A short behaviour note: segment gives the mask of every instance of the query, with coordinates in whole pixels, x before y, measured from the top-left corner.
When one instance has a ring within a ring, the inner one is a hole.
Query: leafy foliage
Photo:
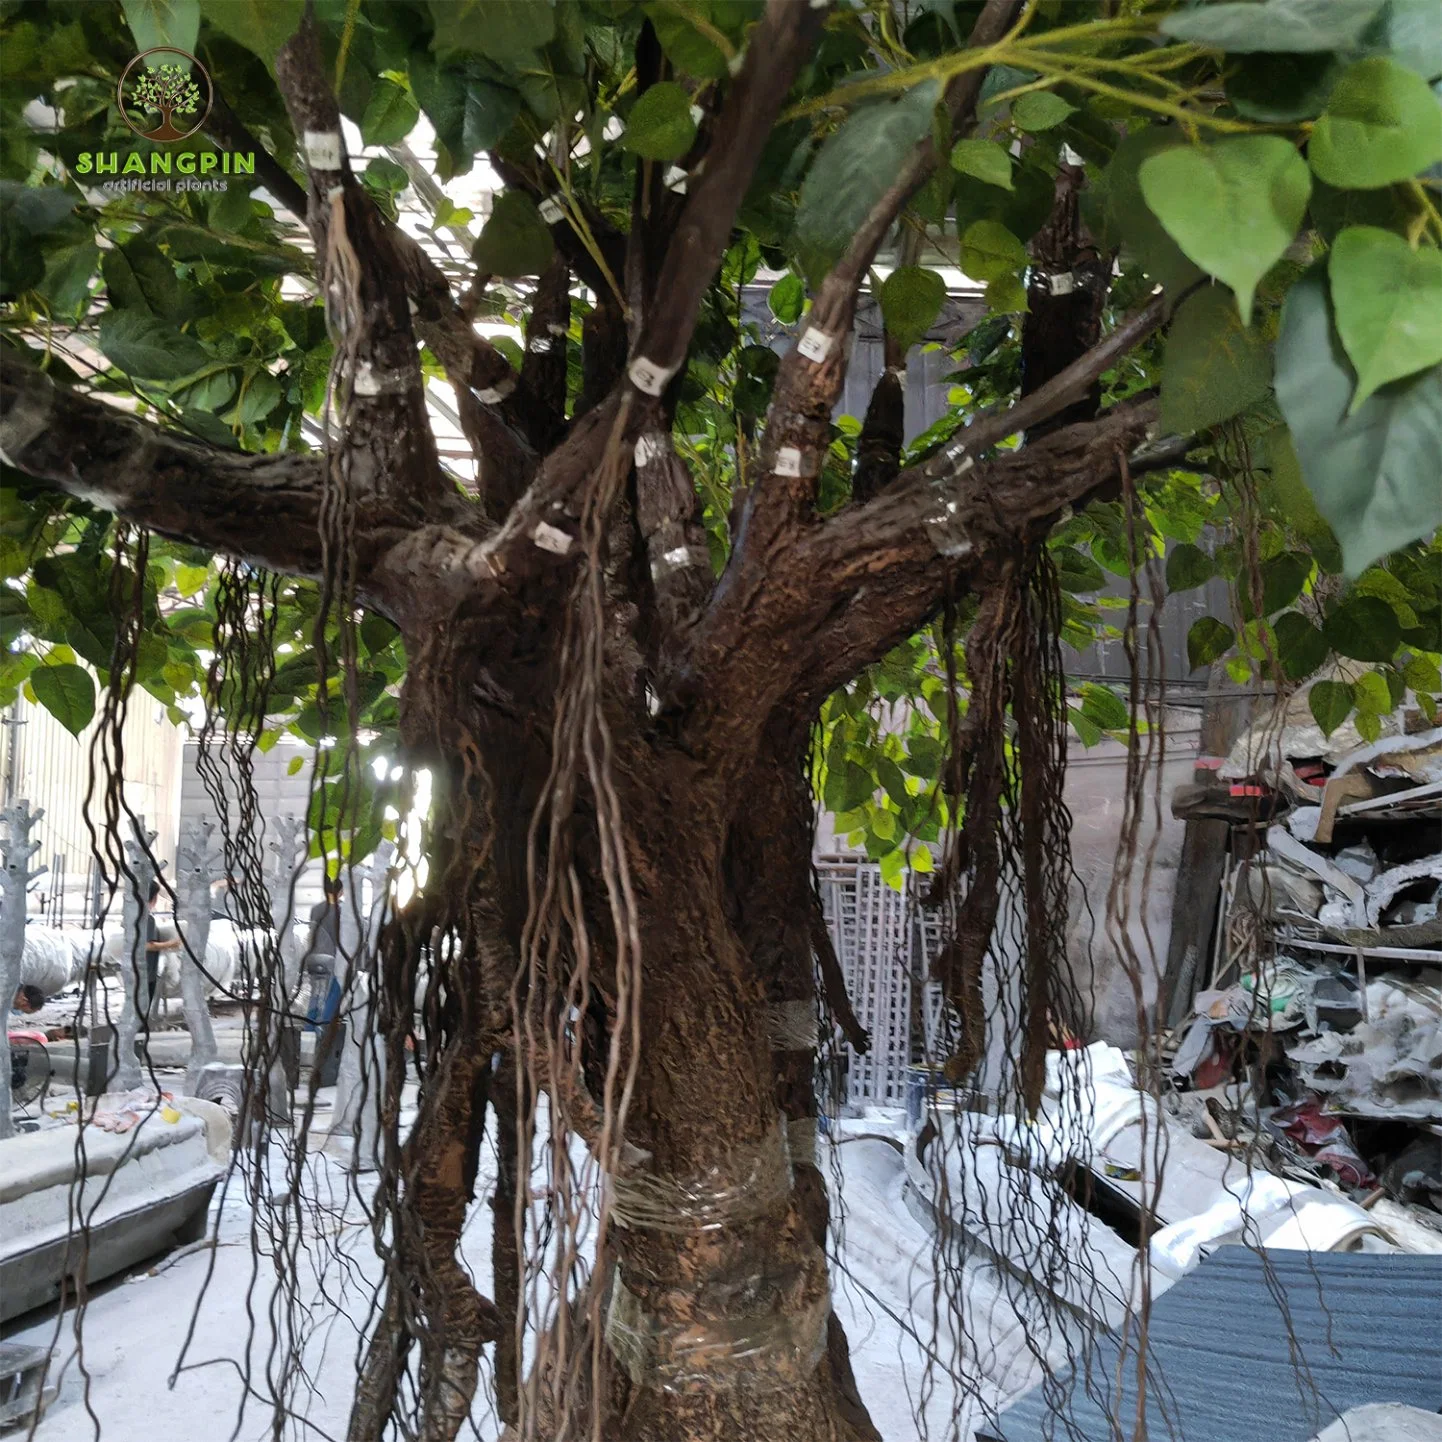
[[[905,347],[930,335],[956,270],[983,288],[984,319],[948,344],[950,408],[907,452],[928,456],[977,414],[1018,396],[1028,276],[1063,164],[1081,166],[1081,208],[1099,250],[1122,269],[1106,303],[1109,325],[1163,286],[1169,327],[1103,378],[1108,402],[1159,389],[1163,425],[1192,439],[1187,464],[1139,477],[1131,534],[1121,502],[1099,501],[1057,524],[1051,551],[1065,592],[1064,638],[1079,672],[1117,627],[1137,567],[1154,562],[1175,594],[1206,587],[1208,612],[1189,627],[1188,660],[1262,683],[1306,681],[1344,658],[1380,680],[1322,679],[1309,692],[1328,730],[1402,686],[1435,697],[1442,611],[1436,532],[1442,512],[1442,217],[1439,213],[1442,51],[1431,0],[1310,0],[1135,6],[1041,4],[992,56],[976,125],[957,132],[938,101],[963,66],[973,4],[835,6],[765,150],[680,380],[674,442],[693,473],[717,566],[729,545],[729,517],[775,380],[780,329],[802,321],[813,286],[925,139],[943,162],[904,212],[878,296],[889,333]],[[4,7],[0,59],[0,340],[66,383],[110,396],[195,439],[259,453],[299,449],[323,404],[331,348],[307,253],[256,178],[235,176],[224,194],[103,191],[78,170],[81,154],[143,148],[117,114],[113,84],[140,46],[192,49],[260,146],[298,175],[297,144],[269,66],[304,14],[302,0],[129,0],[107,7],[31,1]],[[491,277],[478,317],[515,331],[555,247],[551,206],[624,230],[640,166],[705,160],[706,124],[763,7],[751,0],[433,0],[422,2],[314,6],[344,115],[361,130],[367,189],[387,209],[415,187],[387,148],[415,140],[422,116],[433,130],[439,188],[489,163],[505,176],[470,259]],[[55,498],[6,471],[0,541],[0,704],[25,688],[73,729],[84,726],[111,661],[109,520],[80,501]],[[938,787],[945,641],[927,629],[826,702],[816,783],[841,832],[899,877],[927,867],[947,809]],[[180,720],[197,693],[214,627],[210,556],[152,538],[138,681]],[[285,583],[267,735],[324,736],[312,585]],[[364,722],[382,749],[394,735],[405,656],[394,630],[373,617],[363,626]],[[1089,745],[1126,727],[1114,677],[1085,674],[1069,690],[1073,729]],[[823,515],[848,502],[861,417],[837,417],[820,482]],[[453,191],[425,203],[435,230],[466,227],[472,201]],[[649,23],[665,61],[657,82],[637,91],[635,45]],[[577,295],[566,343],[571,398],[580,391],[580,330],[591,299]],[[38,133],[25,112],[36,99],[55,111],[55,133]],[[216,146],[199,135],[169,149],[203,156]]]

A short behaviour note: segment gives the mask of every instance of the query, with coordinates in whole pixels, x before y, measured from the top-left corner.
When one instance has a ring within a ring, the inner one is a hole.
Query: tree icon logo
[[[194,55],[173,47],[157,47],[136,56],[125,68],[117,87],[117,101],[123,119],[133,131],[144,138],[159,142],[171,142],[184,139],[200,130],[211,108],[213,93],[209,75]]]

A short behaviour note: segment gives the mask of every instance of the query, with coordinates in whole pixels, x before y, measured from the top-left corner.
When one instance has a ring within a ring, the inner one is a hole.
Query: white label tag
[[[775,474],[787,477],[800,477],[802,473],[802,454],[799,448],[793,447],[781,447],[777,452],[774,470]]]
[[[644,434],[636,440],[634,453],[636,466],[642,468],[660,459],[664,452],[665,444],[663,437],[656,434]]]
[[[805,358],[816,363],[824,361],[832,351],[834,344],[832,337],[814,328],[808,328],[798,344],[798,351]]]
[[[566,532],[543,521],[538,523],[533,533],[533,540],[539,548],[558,555],[567,555],[573,544],[573,538]]]
[[[473,388],[472,392],[476,399],[483,404],[496,404],[508,397],[515,389],[516,381],[513,376],[502,379],[494,388]]]
[[[1076,278],[1072,271],[1048,276],[1047,280],[1049,293],[1053,296],[1063,296],[1073,293],[1076,288]]]
[[[630,379],[637,389],[648,395],[655,397],[661,396],[667,384],[675,372],[674,368],[666,368],[641,356],[631,363],[628,373]]]
[[[535,337],[528,342],[527,349],[532,354],[549,354],[553,348],[553,340],[548,337]]]
[[[308,167],[313,170],[340,171],[342,156],[342,141],[339,132],[326,132],[304,131],[303,142]]]
[[[549,196],[540,202],[538,209],[542,219],[548,225],[553,225],[564,218],[565,212],[563,205],[556,196]]]
[[[686,193],[689,177],[688,172],[682,167],[673,165],[667,171],[664,177],[664,184],[670,190],[677,193]]]

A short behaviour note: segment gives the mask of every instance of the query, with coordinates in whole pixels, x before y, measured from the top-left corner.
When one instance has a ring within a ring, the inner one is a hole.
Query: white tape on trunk
[[[1074,292],[1077,284],[1076,277],[1072,271],[1046,276],[1049,294],[1053,296],[1064,296]]]
[[[808,328],[798,344],[798,351],[805,358],[815,363],[821,363],[829,356],[836,342],[833,337],[815,328]]]
[[[542,520],[538,523],[532,534],[535,544],[541,549],[559,555],[566,555],[573,546],[573,538],[565,531]]]
[[[667,384],[675,373],[675,367],[664,367],[644,357],[639,357],[628,367],[628,376],[637,389],[650,396],[657,397],[662,395]]]
[[[682,546],[668,550],[651,562],[651,573],[654,581],[659,581],[676,571],[709,564],[709,556],[699,549]]]
[[[640,436],[636,441],[634,453],[636,467],[643,468],[661,459],[666,449],[666,442],[664,437],[658,433],[648,433]]]
[[[511,376],[501,379],[495,387],[479,388],[472,388],[472,393],[479,402],[489,405],[499,403],[513,393],[516,385],[515,377]]]
[[[564,207],[556,196],[548,196],[540,202],[538,209],[542,219],[548,225],[553,225],[562,220],[565,215]]]
[[[303,146],[308,166],[311,170],[340,171],[342,160],[342,138],[338,131],[307,131],[303,134]]]
[[[786,446],[778,449],[774,469],[775,474],[786,477],[800,477],[803,473],[803,457],[800,448]]]

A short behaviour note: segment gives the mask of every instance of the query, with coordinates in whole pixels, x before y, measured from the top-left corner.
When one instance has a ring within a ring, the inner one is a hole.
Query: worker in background
[[[339,952],[340,907],[343,894],[343,883],[340,877],[327,877],[323,881],[324,897],[311,909],[309,943],[304,962],[305,972],[312,977],[312,996],[307,1015],[308,1022],[313,1026],[328,1023],[334,1015],[340,999],[340,983],[336,975],[336,958]],[[323,990],[319,984],[327,977],[330,984]]]
[[[164,936],[154,914],[160,891],[159,880],[151,880],[147,901],[146,922],[146,967],[147,987],[145,1012],[147,1016],[154,1006],[158,988],[158,973],[160,953],[179,950],[183,943],[178,935]]]

